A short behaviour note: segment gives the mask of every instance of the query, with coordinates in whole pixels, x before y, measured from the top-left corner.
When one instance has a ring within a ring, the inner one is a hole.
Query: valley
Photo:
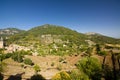
[[[85,34],[66,28],[66,27],[47,24],[44,25],[35,27],[27,31],[15,29],[11,32],[8,32],[8,35],[5,31],[5,35],[3,29],[1,33],[0,48],[0,61],[1,59],[0,66],[0,80],[118,80],[120,79],[119,74],[120,76],[120,39],[116,39],[111,37],[106,36],[95,33]],[[17,30],[21,32],[19,32],[13,31]],[[15,32],[14,35],[12,32]],[[9,31],[11,30],[6,30]]]

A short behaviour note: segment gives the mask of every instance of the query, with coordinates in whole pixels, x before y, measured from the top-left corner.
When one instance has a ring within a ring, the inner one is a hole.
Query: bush
[[[101,56],[108,54],[104,51],[99,51],[97,54]]]
[[[0,54],[0,61],[3,61],[5,59],[5,55],[4,54]]]
[[[32,66],[33,64],[32,60],[28,58],[25,58],[24,61],[25,64],[30,65]]]
[[[73,70],[69,73],[72,80],[89,80],[89,77],[85,74],[82,72],[75,70]]]
[[[36,74],[42,70],[40,69],[39,65],[35,64],[37,65],[34,65],[33,69],[34,68]]]
[[[9,58],[12,57],[12,53],[7,53],[6,55],[5,53],[5,58]]]
[[[88,58],[84,58],[78,62],[77,67],[77,68],[85,74],[89,76],[88,77],[92,80],[101,80],[101,72],[102,70],[101,65],[97,59],[92,57],[86,57]]]
[[[13,55],[10,53],[6,53],[8,54],[0,54],[0,61],[4,61],[3,60],[11,57]]]
[[[72,80],[70,77],[70,76],[67,72],[63,71],[59,73],[57,73],[54,77],[53,75],[52,80]]]
[[[53,62],[52,61],[51,66],[54,66],[56,64]]]
[[[13,52],[12,58],[13,60],[19,62],[23,62],[23,55],[19,52],[15,52],[14,54]]]

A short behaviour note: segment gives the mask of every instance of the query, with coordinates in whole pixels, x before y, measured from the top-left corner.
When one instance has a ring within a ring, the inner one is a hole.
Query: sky
[[[1,29],[11,27],[27,30],[28,30],[34,27],[46,24],[50,24],[64,26],[82,33],[91,32],[96,32],[104,35],[113,37],[118,38],[120,38],[120,0],[0,0],[0,27]]]

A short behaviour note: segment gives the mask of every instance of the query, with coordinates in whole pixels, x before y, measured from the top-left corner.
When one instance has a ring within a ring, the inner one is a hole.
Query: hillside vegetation
[[[102,80],[100,79],[109,80],[118,80],[120,79],[119,75],[120,65],[120,40],[98,34],[87,35],[61,26],[51,25],[48,24],[36,27],[35,27],[27,31],[20,32],[16,34],[12,35],[6,39],[5,40],[5,44],[8,44],[2,49],[0,49],[0,72],[2,79],[0,79],[1,80],[3,80],[3,76],[5,80],[11,80],[11,75],[15,77],[15,78],[18,77],[22,79],[31,80],[43,80],[47,79],[54,80]],[[6,63],[9,70],[5,72],[3,71],[8,69],[4,69],[5,66],[7,66],[3,64]],[[4,77],[7,75],[9,77]],[[15,75],[12,74],[17,74]],[[19,79],[14,79],[17,80]]]
[[[11,36],[10,41],[12,42],[29,41],[27,42],[34,41],[40,41],[42,35],[51,35],[52,37],[56,35],[57,37],[58,38],[64,40],[62,41],[70,40],[68,41],[73,42],[79,44],[86,44],[85,40],[90,40],[96,43],[102,44],[106,43],[119,44],[120,44],[120,40],[118,39],[114,39],[116,38],[109,37],[102,35],[96,35],[98,34],[92,35],[88,35],[81,33],[78,32],[70,29],[68,28],[62,27],[64,26],[59,26],[47,24],[44,25],[35,27],[25,32],[24,32]]]
[[[34,41],[32,42],[37,41],[38,43],[41,39],[41,36],[44,35],[52,35],[50,36],[58,39],[62,39],[60,40],[65,41],[69,40],[71,42],[79,44],[77,43],[81,44],[80,43],[82,44],[85,43],[86,36],[84,34],[80,33],[77,32],[64,27],[52,25],[47,24],[45,25],[36,27],[29,30],[25,32],[15,35],[11,36],[10,39],[11,42],[15,42],[18,43],[16,42],[27,41],[27,42]]]

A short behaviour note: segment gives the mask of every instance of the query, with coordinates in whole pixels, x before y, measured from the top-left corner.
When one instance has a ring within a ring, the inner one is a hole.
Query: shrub
[[[101,56],[108,54],[104,51],[99,51],[97,54]]]
[[[97,59],[92,57],[86,57],[88,58],[84,58],[78,62],[77,67],[77,68],[85,74],[89,76],[90,79],[95,80],[100,80],[101,78],[101,74],[102,68],[101,70],[101,65]]]
[[[24,64],[21,64],[22,69],[24,66]]]
[[[7,53],[5,56],[5,58],[8,58],[12,57],[12,53]]]
[[[11,57],[13,55],[10,53],[6,54],[0,54],[0,61],[4,61],[3,60]]]
[[[54,66],[56,64],[53,62],[52,61],[51,66]]]
[[[33,69],[34,68],[36,74],[42,70],[40,69],[39,65],[35,64],[37,65],[34,65]]]
[[[4,54],[0,54],[0,61],[3,61],[5,59],[5,55]]]
[[[75,70],[73,70],[69,73],[72,80],[89,80],[89,77],[85,74],[82,72]]]
[[[23,56],[24,55],[20,54],[20,52],[15,52],[14,54],[13,52],[12,58],[14,61],[21,62],[23,61]]]
[[[53,75],[52,80],[72,80],[70,77],[70,76],[67,72],[63,71],[59,73],[57,73],[54,77]]]
[[[33,64],[32,60],[29,58],[25,58],[24,61],[25,64],[30,65],[32,66]]]

